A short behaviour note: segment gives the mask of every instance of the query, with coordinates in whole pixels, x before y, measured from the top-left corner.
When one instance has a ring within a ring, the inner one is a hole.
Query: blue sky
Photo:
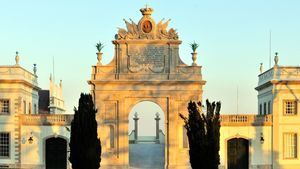
[[[147,4],[154,9],[153,18],[157,21],[163,18],[172,20],[169,26],[178,29],[179,37],[183,42],[180,48],[181,59],[188,64],[192,64],[189,43],[196,41],[200,46],[198,52],[198,64],[203,66],[203,77],[207,82],[204,91],[204,99],[222,100],[222,113],[237,113],[237,107],[236,91],[239,87],[239,113],[257,113],[256,92],[254,88],[257,83],[257,78],[260,62],[264,63],[265,69],[269,67],[268,59],[269,55],[269,30],[272,29],[272,53],[279,52],[279,64],[284,65],[300,65],[300,24],[299,20],[300,14],[300,1],[294,0],[283,1],[279,0],[225,1],[217,0],[211,1],[189,0],[181,1],[177,0],[151,1],[138,0],[116,1],[81,1],[69,0],[63,1],[59,0],[39,1],[34,0],[20,1],[13,0],[7,1],[2,0],[0,4],[0,65],[7,65],[14,64],[15,51],[19,51],[21,59],[21,65],[32,71],[32,64],[37,63],[40,88],[49,89],[49,76],[52,71],[52,57],[55,57],[55,73],[56,81],[63,80],[64,94],[68,113],[72,113],[73,108],[77,103],[80,92],[89,92],[87,81],[90,77],[91,65],[97,63],[95,43],[99,41],[105,43],[103,62],[108,63],[113,57],[113,46],[111,42],[117,32],[117,27],[125,27],[123,19],[132,19],[137,22],[141,17],[139,10]]]

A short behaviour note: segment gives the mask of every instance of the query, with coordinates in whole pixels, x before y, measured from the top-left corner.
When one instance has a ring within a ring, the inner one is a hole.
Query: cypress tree
[[[82,93],[79,100],[79,104],[78,109],[74,108],[75,113],[71,125],[71,132],[70,145],[69,143],[70,149],[70,155],[69,160],[72,164],[72,169],[99,169],[101,160],[101,144],[97,134],[97,126],[96,115],[97,111],[95,108],[91,94],[84,94]]]
[[[219,148],[220,132],[220,114],[221,102],[214,103],[216,102],[210,103],[207,99],[206,104],[207,111],[204,114],[202,111],[202,103],[198,101],[198,103],[190,101],[188,105],[188,118],[181,114],[180,113],[180,117],[184,120],[186,131],[187,129],[187,135],[189,143],[189,148],[190,162],[192,169],[218,169],[218,165],[220,164]]]

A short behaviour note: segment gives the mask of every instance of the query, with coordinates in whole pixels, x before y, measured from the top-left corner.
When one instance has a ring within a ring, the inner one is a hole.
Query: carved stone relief
[[[165,67],[167,50],[165,47],[161,46],[153,46],[155,45],[145,47],[141,47],[137,45],[133,46],[129,46],[127,50],[128,50],[128,67],[129,71],[133,73],[140,72],[148,72],[150,71],[154,73],[160,73],[164,72]]]
[[[153,19],[152,20],[151,14],[154,10],[151,8],[144,8],[140,10],[142,11],[143,16],[137,25],[134,21],[133,22],[130,18],[131,23],[124,19],[124,21],[126,25],[127,30],[122,28],[118,28],[118,32],[115,37],[116,40],[131,39],[163,39],[174,40],[178,40],[178,34],[176,30],[172,28],[168,30],[167,29],[170,19],[165,22],[163,22],[164,18],[157,24],[156,25]]]

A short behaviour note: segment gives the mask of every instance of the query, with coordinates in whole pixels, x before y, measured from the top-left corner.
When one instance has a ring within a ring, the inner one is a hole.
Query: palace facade
[[[102,53],[97,53],[98,61],[92,68],[92,75],[88,82],[97,107],[98,136],[102,139],[102,157],[101,168],[116,169],[123,169],[130,168],[129,142],[130,138],[128,129],[129,113],[133,106],[143,101],[151,101],[159,105],[164,113],[164,130],[162,135],[164,147],[164,168],[173,169],[190,169],[188,150],[189,150],[183,122],[179,117],[179,113],[187,114],[186,105],[191,100],[202,100],[203,87],[206,82],[202,77],[201,66],[197,65],[197,53],[192,52],[193,65],[187,65],[182,62],[178,53],[181,42],[175,28],[167,29],[169,21],[156,23],[151,16],[153,9],[147,7],[141,9],[142,17],[137,24],[133,21],[129,22],[125,20],[126,29],[119,28],[115,38],[112,42],[115,46],[115,54],[113,59],[107,66],[101,63]],[[221,128],[220,145],[221,169],[300,169],[299,149],[300,127],[300,66],[280,66],[277,54],[274,58],[274,66],[258,75],[258,84],[255,88],[258,93],[258,114],[249,114],[221,115]],[[42,90],[38,85],[37,69],[35,65],[32,72],[26,70],[19,64],[20,58],[17,52],[14,65],[0,66],[0,168],[25,168],[29,169],[54,168],[70,168],[71,166],[67,160],[69,151],[70,124],[73,114],[65,114],[64,101],[62,94],[62,81],[58,84],[50,77],[49,90]]]

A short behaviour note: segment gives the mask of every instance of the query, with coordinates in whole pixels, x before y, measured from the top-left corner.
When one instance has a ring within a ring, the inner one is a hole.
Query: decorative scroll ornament
[[[167,29],[170,19],[165,22],[163,22],[164,18],[157,24],[155,24],[155,23],[151,16],[153,10],[154,9],[146,7],[141,9],[140,10],[143,16],[137,25],[134,21],[133,22],[130,18],[130,22],[124,19],[125,25],[126,23],[126,29],[120,28],[118,28],[118,34],[116,34],[115,39],[119,40],[126,39],[163,39],[174,40],[178,40],[178,34],[175,29],[172,28],[168,30]]]

